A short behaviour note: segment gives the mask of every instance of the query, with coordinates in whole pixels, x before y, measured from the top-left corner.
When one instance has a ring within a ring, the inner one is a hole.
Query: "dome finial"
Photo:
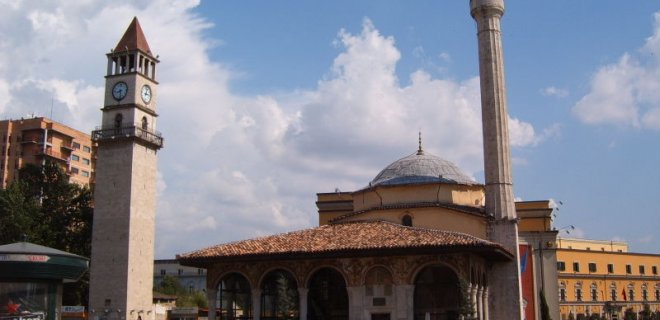
[[[423,149],[422,148],[422,142],[421,131],[419,131],[419,135],[418,142],[419,146],[418,147],[417,155],[423,155],[424,153]]]

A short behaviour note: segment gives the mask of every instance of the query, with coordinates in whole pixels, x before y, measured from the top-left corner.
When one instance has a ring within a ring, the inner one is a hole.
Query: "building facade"
[[[660,255],[629,252],[628,245],[624,242],[590,240],[582,239],[562,239],[557,240],[557,250],[558,294],[561,315],[561,319],[578,319],[595,314],[611,319],[624,319],[626,309],[638,315],[646,309],[651,312],[660,313]]]
[[[156,194],[157,151],[163,146],[163,138],[156,130],[156,117],[157,95],[156,66],[159,61],[151,51],[138,21],[135,17],[116,47],[108,55],[105,96],[101,125],[92,134],[92,138],[98,145],[97,181],[94,196],[95,208],[93,225],[89,301],[93,319],[142,320],[152,320],[156,317],[153,308],[153,274]]]
[[[189,293],[198,292],[206,292],[206,276],[207,274],[206,269],[186,266],[181,265],[176,259],[159,259],[154,261],[154,286],[157,286],[165,276],[170,276],[176,278],[179,282]]]
[[[18,170],[27,164],[41,166],[48,160],[58,163],[62,169],[69,174],[70,181],[83,185],[93,184],[95,176],[95,165],[96,151],[90,135],[69,127],[65,125],[44,117],[35,117],[0,121],[0,135],[2,139],[0,146],[0,185],[4,189],[12,182],[18,180]]]

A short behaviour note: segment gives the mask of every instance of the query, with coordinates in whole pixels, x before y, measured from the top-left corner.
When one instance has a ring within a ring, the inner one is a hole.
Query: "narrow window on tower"
[[[146,117],[143,117],[142,119],[142,123],[141,123],[143,131],[144,130],[148,130],[148,121]]]
[[[123,117],[121,113],[118,113],[115,117],[115,128],[120,128],[122,127]]]

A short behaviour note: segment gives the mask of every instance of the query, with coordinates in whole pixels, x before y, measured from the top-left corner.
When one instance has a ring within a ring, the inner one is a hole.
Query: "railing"
[[[34,153],[38,156],[42,156],[44,155],[49,156],[58,160],[64,161],[68,161],[68,157],[64,155],[61,153],[53,151],[51,149],[48,149],[44,150],[40,150]]]
[[[130,138],[136,138],[148,143],[158,148],[162,148],[163,144],[163,138],[160,132],[154,132],[143,129],[136,125],[130,126],[116,128],[98,128],[92,132],[92,140],[97,142],[110,140]]]

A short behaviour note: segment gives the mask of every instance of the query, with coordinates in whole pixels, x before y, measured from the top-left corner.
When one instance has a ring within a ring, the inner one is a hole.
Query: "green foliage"
[[[48,161],[42,167],[27,165],[19,170],[19,180],[9,185],[7,189],[0,191],[0,244],[4,244],[22,241],[26,241],[87,257],[91,256],[91,240],[93,209],[93,194],[89,187],[70,183],[67,175],[56,163]],[[88,282],[88,274],[80,282],[64,285],[63,304],[68,305],[86,305]]]
[[[469,286],[468,282],[464,279],[461,278],[459,281],[460,299],[460,305],[459,314],[466,320],[470,320],[474,319],[474,306],[470,297]]]
[[[168,295],[177,296],[176,307],[193,307],[208,308],[208,302],[205,293],[200,291],[190,292],[182,285],[176,277],[169,275],[165,275],[157,285],[155,286],[154,291]]]
[[[541,320],[552,320],[546,298],[543,289],[539,291],[541,306]]]
[[[632,308],[629,308],[625,310],[624,316],[624,320],[637,320],[637,315],[633,310]]]

